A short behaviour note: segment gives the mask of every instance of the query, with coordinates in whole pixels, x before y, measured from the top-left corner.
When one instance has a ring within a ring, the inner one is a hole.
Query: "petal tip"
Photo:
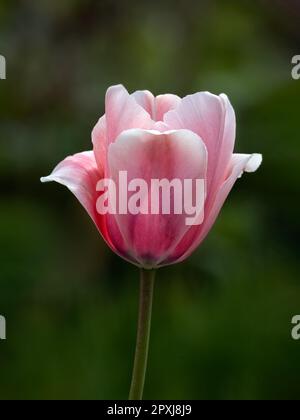
[[[115,92],[124,92],[128,93],[127,90],[123,84],[116,84],[111,86],[107,89],[106,94],[107,95],[108,95]]]
[[[245,172],[252,173],[256,171],[261,166],[263,159],[262,154],[261,154],[256,153],[252,154],[246,164],[245,168]]]
[[[41,183],[46,183],[50,181],[49,176],[45,177],[41,177],[40,180]]]

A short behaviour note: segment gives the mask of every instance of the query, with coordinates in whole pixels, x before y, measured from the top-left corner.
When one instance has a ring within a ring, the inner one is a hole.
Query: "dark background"
[[[127,398],[129,388],[135,341],[138,293],[138,270],[114,255],[105,245],[85,211],[67,190],[55,184],[41,185],[38,180],[67,155],[91,148],[90,131],[103,112],[105,90],[112,84],[123,83],[130,91],[147,88],[156,94],[168,92],[184,95],[203,90],[228,94],[236,110],[238,125],[236,152],[263,152],[265,162],[257,173],[245,176],[236,184],[214,228],[204,243],[187,262],[160,270],[156,285],[150,354],[145,397],[155,399],[297,399],[300,395],[300,342],[291,340],[291,317],[300,313],[299,242],[299,158],[300,82],[291,78],[291,58],[300,52],[300,6],[298,1],[174,1],[0,0],[0,53],[7,58],[7,81],[0,81],[0,173],[1,195],[0,218],[0,313],[7,317],[7,341],[0,341],[0,399],[54,399]]]

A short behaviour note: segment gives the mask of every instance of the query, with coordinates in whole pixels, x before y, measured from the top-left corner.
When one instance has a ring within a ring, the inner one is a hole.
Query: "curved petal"
[[[92,151],[89,151],[76,154],[68,157],[56,166],[52,173],[49,176],[41,178],[42,183],[54,181],[66,186],[77,198],[96,224],[97,219],[94,205],[94,201],[96,193],[96,189],[95,187],[102,175],[99,171]]]
[[[92,132],[92,138],[93,148],[98,168],[108,176],[107,167],[107,150],[110,143],[114,141],[119,134],[123,131],[132,128],[144,128],[148,129],[152,128],[154,124],[147,110],[147,101],[150,107],[153,96],[149,91],[144,91],[136,92],[134,96],[130,95],[122,85],[111,86],[107,91],[106,96],[105,115],[101,117]]]
[[[164,122],[172,129],[187,128],[198,134],[203,140],[208,150],[208,158],[207,187],[209,195],[214,195],[214,191],[225,176],[225,172],[229,164],[234,147],[236,124],[234,111],[226,95],[217,96],[207,92],[202,92],[184,97],[174,111],[173,109],[164,115]]]
[[[170,111],[174,109],[180,104],[181,100],[182,99],[178,96],[173,94],[163,94],[165,95],[160,95],[155,98],[155,109],[156,107],[155,116],[155,120],[158,121],[163,121],[164,117],[165,114]],[[188,127],[183,127],[186,128]]]
[[[124,131],[133,128],[151,129],[154,126],[150,116],[127,91],[122,85],[117,85],[109,88],[106,94],[106,99],[105,110],[107,130],[107,145],[115,141],[119,134]]]
[[[165,114],[169,111],[176,108],[180,104],[181,98],[176,95],[172,94],[166,94],[155,97],[153,95],[150,91],[145,90],[143,91],[137,91],[132,94],[132,96],[137,102],[141,106],[146,110],[151,117],[153,121],[158,122],[162,122]]]
[[[131,128],[156,129],[160,131],[166,131],[169,127],[162,121],[164,113],[176,107],[181,100],[178,96],[169,94],[158,96],[156,99],[150,91],[137,91],[130,95],[122,85],[117,85],[109,88],[106,95],[106,114],[99,119],[92,132],[92,142],[96,160],[99,170],[104,172],[107,176],[107,149],[109,145],[121,132]],[[158,122],[154,122],[156,114],[159,117]]]
[[[140,91],[136,91],[131,95],[135,100],[150,116],[153,120],[154,111],[155,113],[154,108],[155,98],[153,94],[150,91],[146,90],[138,90]]]
[[[207,235],[215,222],[224,203],[237,179],[242,176],[243,172],[254,172],[258,169],[262,162],[262,155],[258,154],[253,154],[249,155],[243,154],[233,154],[228,169],[228,176],[219,189],[216,195],[214,202],[209,205],[206,204],[205,211],[205,218],[204,223],[200,226],[193,226],[179,244],[171,257],[172,258],[165,262],[166,265],[171,263],[180,262],[186,259],[197,248]]]
[[[113,217],[101,216],[96,209],[96,203],[98,196],[96,187],[98,182],[103,176],[98,167],[94,155],[93,151],[89,151],[73,155],[68,157],[59,164],[49,176],[41,178],[41,182],[48,182],[55,181],[67,187],[76,197],[90,216],[106,242],[115,253],[127,260],[136,264],[136,261],[132,261],[128,256],[126,246],[115,221]]]
[[[134,215],[127,211],[127,214],[118,214],[116,218],[119,228],[130,250],[132,256],[144,267],[155,267],[161,259],[166,259],[189,228],[186,222],[186,213],[174,214],[174,207],[171,208],[170,214],[162,214],[160,202],[159,214],[153,214],[151,204],[156,201],[151,192],[151,179],[171,181],[175,179],[182,185],[184,180],[192,180],[201,179],[205,181],[207,165],[207,150],[199,136],[188,130],[180,130],[162,133],[155,131],[150,131],[137,129],[124,132],[118,137],[115,143],[111,144],[108,153],[108,161],[112,178],[118,185],[120,171],[126,172],[128,185],[133,180],[139,179],[145,182],[148,188],[141,196],[140,202],[147,214],[138,214]],[[118,206],[122,201],[128,203],[135,193],[131,191],[125,199],[121,195]],[[178,203],[180,199],[172,189],[171,198]]]
[[[99,120],[94,128],[92,132],[92,137],[93,149],[95,157],[98,167],[99,171],[104,174],[106,173],[107,157],[107,131],[106,118],[104,114]]]

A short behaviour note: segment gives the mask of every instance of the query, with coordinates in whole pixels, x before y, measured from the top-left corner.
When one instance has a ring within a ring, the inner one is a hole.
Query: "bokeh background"
[[[122,82],[130,91],[146,88],[157,94],[167,92],[183,95],[202,90],[228,94],[237,112],[238,132],[236,151],[264,153],[264,164],[257,173],[245,176],[237,183],[214,228],[205,242],[189,260],[182,264],[160,270],[156,285],[149,365],[145,393],[146,399],[298,399],[300,395],[300,342],[291,340],[291,317],[300,313],[299,218],[300,145],[299,130],[300,82],[291,79],[291,58],[300,52],[300,5],[298,0],[241,1],[185,0],[174,1],[52,0],[0,1],[0,53],[7,58],[7,81],[0,81],[0,174],[1,193],[0,222],[0,313],[7,317],[7,341],[0,341],[0,399],[127,399],[135,342],[138,296],[138,270],[124,262],[107,249],[86,213],[67,190],[55,184],[41,185],[39,180],[67,155],[91,148],[90,135],[92,127],[104,110],[104,95],[108,86]]]

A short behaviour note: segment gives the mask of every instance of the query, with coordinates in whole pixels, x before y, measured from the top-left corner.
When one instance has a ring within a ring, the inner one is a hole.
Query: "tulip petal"
[[[153,122],[150,116],[127,91],[122,85],[117,85],[109,88],[106,94],[106,101],[105,110],[107,130],[107,145],[115,141],[119,134],[126,130],[134,128],[151,129],[153,126]]]
[[[157,121],[163,121],[164,117],[165,114],[170,111],[176,108],[180,104],[181,100],[182,99],[178,96],[173,94],[163,94],[165,95],[160,95],[155,98],[155,104],[156,108],[155,119]]]
[[[217,96],[207,92],[200,92],[183,98],[175,110],[170,111],[164,115],[164,122],[172,129],[187,128],[198,134],[203,140],[208,150],[208,161],[207,184],[208,194],[214,194],[216,188],[225,177],[225,172],[230,161],[234,146],[236,126],[235,115],[234,111],[226,95]]]
[[[77,153],[76,155],[67,157],[64,161],[60,162],[49,176],[41,178],[42,183],[54,181],[67,187],[76,197],[87,211],[91,218],[96,222],[96,214],[94,204],[94,200],[96,193],[96,189],[95,187],[101,176],[92,151]]]
[[[107,166],[107,150],[110,143],[113,142],[122,131],[133,128],[142,128],[149,129],[153,127],[153,122],[148,112],[147,106],[150,106],[154,99],[153,95],[149,91],[141,92],[136,92],[135,98],[127,92],[127,90],[121,85],[117,85],[109,88],[106,94],[106,113],[100,119],[93,130],[92,135],[92,140],[96,161],[100,170],[104,172],[108,177]]]
[[[132,94],[132,96],[137,102],[141,106],[146,110],[151,117],[153,121],[158,122],[162,122],[165,114],[169,111],[176,108],[180,104],[181,98],[176,95],[172,94],[166,94],[155,97],[153,95],[150,91],[144,90],[146,91],[137,91]]]
[[[189,228],[186,223],[186,214],[150,214],[150,184],[153,179],[166,179],[170,181],[177,179],[181,181],[188,179],[205,179],[207,166],[207,150],[199,136],[188,130],[180,130],[162,133],[154,131],[136,129],[124,132],[119,136],[115,143],[111,144],[108,153],[108,161],[112,178],[118,183],[119,171],[126,171],[129,182],[135,179],[141,179],[147,182],[149,190],[143,198],[148,204],[148,214],[118,214],[116,218],[119,228],[133,258],[139,261],[142,266],[150,268],[156,266],[160,260],[167,258],[177,244]],[[128,200],[133,195],[128,194]]]
[[[155,98],[153,94],[150,91],[146,90],[138,90],[140,91],[136,91],[131,95],[135,100],[150,116],[153,120]]]
[[[204,223],[200,226],[193,226],[182,240],[173,254],[173,262],[179,262],[185,260],[203,241],[211,229],[217,218],[223,205],[235,183],[237,179],[241,177],[244,172],[254,172],[258,169],[262,162],[262,155],[258,154],[253,154],[249,155],[245,154],[233,154],[228,169],[228,176],[219,189],[213,202],[207,202],[205,208],[205,218]],[[165,264],[170,264],[170,260],[165,262]]]
[[[107,131],[106,118],[104,114],[99,120],[94,128],[92,132],[92,137],[93,149],[95,157],[98,167],[99,171],[104,174],[106,173],[107,159]]]
[[[96,203],[98,196],[96,188],[98,182],[103,176],[97,165],[93,151],[88,151],[69,156],[58,165],[49,176],[41,178],[42,183],[54,181],[67,187],[76,197],[86,210],[105,240],[112,250],[120,256],[131,262],[136,263],[136,261],[132,261],[127,255],[126,246],[113,216],[101,216],[96,209]]]

